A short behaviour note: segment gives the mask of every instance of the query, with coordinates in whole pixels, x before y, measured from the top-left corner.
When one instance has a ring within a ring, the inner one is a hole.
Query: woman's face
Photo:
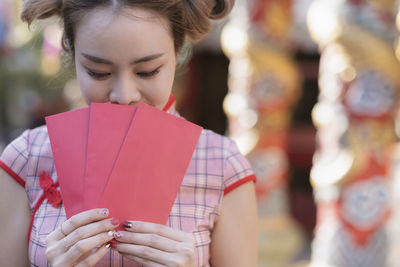
[[[78,82],[85,101],[89,104],[93,102],[109,102],[126,105],[137,105],[140,101],[162,109],[168,101],[172,88],[175,73],[176,57],[174,46],[174,41],[170,32],[168,21],[152,12],[137,8],[125,8],[114,14],[112,8],[96,9],[84,16],[77,26],[75,36],[75,62]]]

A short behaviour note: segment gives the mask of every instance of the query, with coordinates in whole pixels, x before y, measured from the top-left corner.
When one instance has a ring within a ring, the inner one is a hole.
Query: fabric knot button
[[[54,184],[49,174],[43,171],[40,175],[40,186],[44,191],[44,195],[45,197],[52,206],[56,208],[61,204],[61,195],[59,190],[56,189],[58,185]]]

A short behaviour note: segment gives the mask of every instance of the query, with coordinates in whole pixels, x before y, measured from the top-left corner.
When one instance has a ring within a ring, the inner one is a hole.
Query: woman
[[[231,140],[207,130],[203,130],[166,226],[134,221],[120,222],[108,216],[108,209],[95,209],[82,212],[66,220],[63,205],[59,206],[49,194],[49,190],[58,190],[57,176],[46,128],[41,127],[25,132],[7,147],[0,159],[0,210],[4,224],[0,231],[0,260],[11,266],[41,266],[93,266],[135,266],[139,264],[146,266],[257,266],[257,217],[254,184],[255,177],[248,163]],[[35,20],[60,14],[64,27],[63,48],[72,55],[75,64],[77,77],[83,97],[88,104],[92,102],[110,102],[123,105],[136,105],[141,101],[175,115],[171,92],[178,58],[186,38],[197,41],[209,31],[210,19],[223,18],[230,10],[234,1],[192,0],[100,0],[93,1],[75,0],[25,0],[21,18],[29,24]],[[114,231],[121,223],[125,231]],[[25,240],[29,235],[29,245]],[[113,238],[116,242],[110,243]]]

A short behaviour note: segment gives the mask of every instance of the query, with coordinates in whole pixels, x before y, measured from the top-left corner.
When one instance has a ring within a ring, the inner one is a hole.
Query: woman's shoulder
[[[47,133],[47,126],[45,125],[41,125],[43,126],[39,126],[35,128],[30,129],[26,130],[28,131],[32,134],[34,135],[37,134],[42,135],[44,135],[42,134],[47,135],[48,131]]]
[[[29,130],[29,144],[31,152],[34,154],[41,152],[42,154],[51,150],[50,142],[46,125],[44,125]],[[52,156],[51,152],[50,155],[46,155],[48,156]]]
[[[26,130],[18,137],[12,142],[17,143],[19,143],[24,142],[26,147],[31,151],[36,149],[34,148],[40,147],[42,150],[45,146],[50,144],[46,125],[44,125],[32,129],[28,129]]]
[[[0,159],[3,161],[8,161],[15,160],[15,158],[23,158],[27,161],[31,154],[37,154],[37,151],[42,151],[42,153],[46,151],[46,146],[50,148],[50,144],[47,131],[46,125],[35,128],[26,130],[12,141],[12,142],[7,145],[2,154]]]
[[[0,157],[0,167],[17,180],[20,184],[24,184],[26,182],[29,170],[29,166],[37,166],[43,157],[52,158],[50,143],[48,139],[47,130],[46,126],[42,126],[40,127],[26,130],[16,138],[9,144],[6,147]]]
[[[225,157],[229,157],[232,153],[236,153],[237,149],[237,146],[235,141],[229,137],[219,134],[211,130],[205,129],[203,129],[198,142],[197,148],[200,149],[206,149],[210,152],[213,152],[211,151],[222,153],[221,156]]]
[[[212,168],[209,166],[218,166],[218,170],[222,173],[221,174],[224,191],[226,194],[238,186],[248,181],[255,181],[256,179],[255,175],[250,163],[244,155],[244,154],[240,152],[239,148],[234,140],[226,136],[221,135],[209,130],[203,130],[197,146],[194,159],[203,160],[202,162],[207,162],[207,168]],[[203,165],[200,164],[198,167]]]
[[[43,137],[47,136],[47,129],[46,125],[43,125],[38,127],[30,129],[26,129],[11,142],[11,144],[14,143],[19,143],[23,142],[28,144],[33,144],[42,140],[43,140]]]

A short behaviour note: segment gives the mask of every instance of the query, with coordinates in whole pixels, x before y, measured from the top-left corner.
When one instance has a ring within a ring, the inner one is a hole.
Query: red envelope
[[[88,131],[89,107],[46,117],[46,122],[51,145],[57,173],[67,218],[75,214],[83,211],[84,179],[86,156],[86,148]]]
[[[121,221],[134,220],[165,224],[177,195],[202,129],[201,127],[153,107],[140,103],[131,124],[101,200],[101,205],[110,209],[110,216],[117,218]]]
[[[92,103],[90,107],[90,115],[88,139],[86,165],[85,183],[84,188],[85,193],[84,200],[84,205],[85,209],[100,208],[99,203],[105,187],[111,174],[112,169],[119,153],[132,119],[136,111],[136,107],[130,106],[112,104],[96,103]]]

